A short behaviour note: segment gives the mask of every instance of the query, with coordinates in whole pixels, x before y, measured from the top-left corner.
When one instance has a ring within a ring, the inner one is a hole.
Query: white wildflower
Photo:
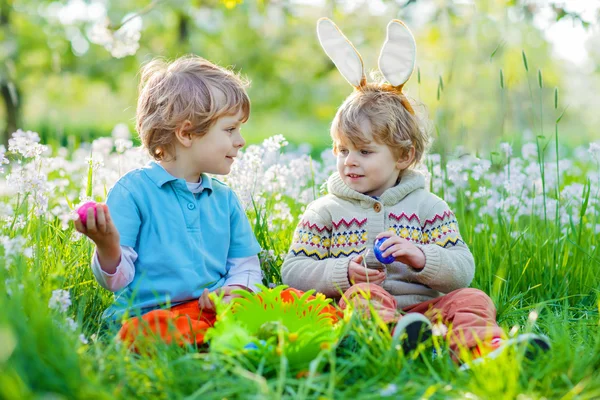
[[[461,188],[466,188],[468,184],[468,173],[464,171],[464,164],[462,160],[452,160],[448,162],[446,169],[448,180],[453,183],[456,187]]]
[[[135,54],[139,47],[139,41],[141,37],[141,31],[143,23],[140,15],[128,14],[122,19],[122,25],[117,31],[112,31],[109,27],[110,20],[104,19],[95,24],[87,34],[91,42],[104,46],[111,54],[114,58],[122,58],[126,56]]]
[[[116,139],[114,145],[115,143],[115,148],[117,152],[117,153],[121,154],[130,149],[133,147],[133,143],[131,140],[125,139]]]
[[[33,256],[33,249],[32,247],[28,247],[24,249],[23,249],[22,253],[25,258],[31,259]]]
[[[425,162],[429,163],[436,165],[434,164],[438,164],[441,162],[441,158],[440,154],[432,153],[434,154],[428,154],[426,158],[428,160]]]
[[[272,262],[276,261],[276,255],[273,249],[265,250],[263,248],[259,254],[259,258],[264,262]]]
[[[263,142],[263,146],[265,147],[267,151],[272,152],[277,151],[282,148],[288,145],[288,142],[283,135],[276,135],[269,138],[268,138]]]
[[[95,156],[89,157],[85,160],[88,164],[92,168],[93,172],[96,172],[105,165],[102,159],[97,155]],[[111,147],[112,145],[112,140],[111,142]],[[87,176],[84,178],[87,179]],[[96,143],[96,142],[97,141],[93,142]]]
[[[24,216],[19,214],[16,218],[12,216],[6,216],[1,218],[0,221],[9,226],[10,226],[14,223],[13,230],[17,231],[24,228],[26,224],[26,221]]]
[[[12,168],[11,172],[6,178],[7,185],[19,194],[24,195],[29,195],[36,215],[42,215],[47,211],[49,191],[47,181],[48,177],[46,171],[42,170],[43,162],[42,161],[26,163],[21,165],[16,165]]]
[[[536,160],[538,156],[538,149],[536,144],[534,143],[527,143],[522,146],[521,153],[523,158],[527,160]]]
[[[79,340],[82,344],[87,345],[89,343],[88,340],[82,332],[79,336]]]
[[[47,146],[39,144],[40,138],[38,133],[30,131],[23,131],[20,129],[12,134],[12,138],[9,141],[9,151],[19,154],[26,158],[38,157],[48,150]]]
[[[593,142],[589,144],[588,152],[592,155],[593,159],[594,158],[598,161],[600,161],[600,142]]]
[[[9,163],[9,160],[5,157],[6,149],[4,145],[0,145],[0,173],[4,173],[4,168],[1,166]]]
[[[68,290],[57,289],[52,292],[52,295],[49,301],[49,308],[58,310],[64,313],[68,309],[71,304],[70,294]]]
[[[512,153],[512,147],[509,143],[505,142],[501,142],[503,143],[500,143],[500,149],[503,154],[508,158],[511,157]]]
[[[67,326],[69,330],[73,331],[73,332],[77,330],[78,326],[77,322],[75,322],[73,318],[69,317],[67,317],[65,321]]]
[[[6,236],[0,236],[0,243],[4,248],[4,255],[5,259],[13,258],[23,254],[24,247],[26,243],[26,238],[21,236],[17,236],[13,238]],[[8,267],[8,264],[5,266]]]
[[[112,152],[114,145],[114,140],[110,137],[103,137],[96,139],[92,142],[91,149],[92,153],[98,158],[102,159],[102,160]]]
[[[13,291],[15,280],[16,279],[7,279],[6,278],[5,283],[6,292],[9,297],[13,295]],[[16,285],[16,289],[17,288],[19,292],[22,292],[24,288],[24,284],[20,284]]]
[[[129,128],[127,124],[123,123],[119,123],[114,126],[114,127],[111,134],[112,138],[116,140],[126,140],[130,139],[131,136]]]
[[[396,384],[392,383],[391,383],[379,390],[379,395],[383,397],[389,397],[394,395],[398,392],[398,388]]]
[[[485,199],[491,197],[493,193],[491,189],[490,189],[486,186],[481,186],[477,189],[479,190],[473,194],[473,197],[476,198],[480,198]]]
[[[491,166],[491,162],[486,159],[479,160],[477,164],[473,166],[472,173],[472,177],[476,180],[480,180],[489,170]]]
[[[440,322],[435,324],[432,327],[432,335],[435,336],[445,337],[447,335],[448,331],[448,327],[444,324]]]

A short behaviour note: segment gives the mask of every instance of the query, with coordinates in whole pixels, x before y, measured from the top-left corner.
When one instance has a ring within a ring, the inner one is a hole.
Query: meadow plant
[[[311,363],[304,378],[290,375],[288,369],[275,368],[216,353],[198,353],[197,349],[160,345],[152,355],[133,355],[117,344],[102,324],[99,315],[113,301],[112,294],[99,288],[89,268],[93,245],[76,233],[71,222],[77,205],[89,199],[101,202],[119,177],[149,161],[144,152],[133,146],[127,131],[120,126],[113,135],[84,145],[72,152],[43,145],[35,132],[17,131],[10,140],[8,150],[0,149],[0,255],[0,279],[7,295],[0,295],[0,392],[2,398],[23,398],[38,393],[55,393],[70,397],[159,397],[246,396],[250,393],[266,398],[356,397],[367,392],[379,396],[487,398],[502,393],[508,396],[552,397],[572,393],[589,399],[600,395],[600,346],[598,313],[600,306],[600,141],[571,150],[552,151],[530,141],[517,148],[509,143],[499,144],[497,151],[483,156],[469,155],[459,148],[454,158],[444,154],[429,154],[420,168],[427,173],[430,190],[445,197],[461,222],[462,235],[474,254],[477,270],[473,285],[491,294],[498,308],[498,320],[512,334],[541,330],[553,340],[552,358],[536,369],[529,369],[523,359],[509,358],[461,375],[445,352],[421,363],[400,357],[375,322],[348,320],[340,343]],[[285,152],[287,141],[279,134],[258,145],[248,145],[239,155],[229,175],[221,178],[236,192],[246,210],[263,250],[260,257],[268,286],[280,283],[279,268],[288,248],[297,219],[308,203],[322,194],[326,179],[335,166],[329,150],[318,161],[306,154]],[[435,331],[442,337],[447,328],[440,324]]]

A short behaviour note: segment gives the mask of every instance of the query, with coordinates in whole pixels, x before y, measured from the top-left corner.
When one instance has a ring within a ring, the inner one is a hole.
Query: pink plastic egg
[[[83,225],[86,225],[87,221],[87,211],[90,207],[94,209],[94,216],[95,218],[97,214],[96,205],[97,203],[90,201],[91,202],[87,202],[80,206],[77,210],[77,212]]]

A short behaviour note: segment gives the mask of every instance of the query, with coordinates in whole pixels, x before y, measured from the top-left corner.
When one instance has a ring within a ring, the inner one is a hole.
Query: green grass
[[[86,238],[73,238],[73,227],[62,229],[60,219],[35,216],[31,194],[18,197],[19,205],[0,222],[0,237],[22,237],[33,250],[33,257],[8,258],[4,248],[0,277],[0,349],[0,399],[53,398],[276,399],[280,398],[311,399],[379,398],[388,394],[391,398],[594,399],[600,397],[600,235],[595,232],[600,221],[596,191],[585,190],[574,210],[566,209],[567,223],[547,216],[540,218],[530,209],[519,219],[503,215],[481,216],[482,203],[470,200],[465,191],[476,192],[481,183],[471,180],[450,205],[456,213],[463,238],[473,252],[477,268],[472,286],[489,293],[497,307],[499,324],[511,333],[540,332],[549,335],[553,350],[533,363],[525,360],[520,353],[510,354],[473,370],[461,373],[445,351],[435,359],[427,352],[414,359],[402,357],[387,333],[374,322],[352,318],[343,328],[344,336],[337,346],[320,354],[310,367],[307,376],[299,377],[284,359],[254,364],[241,357],[232,357],[192,347],[182,348],[161,344],[144,356],[130,352],[113,339],[113,334],[103,326],[99,315],[113,301],[112,294],[99,287],[89,269],[93,246]],[[309,143],[315,156],[329,145],[328,123],[291,117],[285,114],[253,115],[243,132],[250,145],[272,135],[283,134],[292,143]],[[268,216],[274,213],[274,195],[249,216],[261,246],[276,256],[261,259],[267,283],[280,283],[281,254],[288,250],[295,223],[280,221],[270,228]],[[572,159],[575,168],[563,176],[557,188],[546,188],[550,199],[566,185],[575,183],[590,186],[589,178],[599,165],[585,166]],[[53,290],[69,290],[72,304],[65,313],[48,307]],[[548,135],[553,139],[537,138],[540,148],[558,148],[558,97],[554,97],[555,131]],[[548,119],[552,112],[542,113],[542,79],[536,94],[530,86],[531,103],[541,105],[530,116],[533,121]],[[434,117],[438,136],[445,137],[454,117],[441,111]],[[79,193],[85,176],[80,172],[71,183]],[[288,198],[295,219],[302,212],[301,205]],[[541,154],[537,162],[546,186],[544,160]],[[79,326],[72,332],[65,318],[72,317]],[[450,184],[446,179],[439,194],[444,198]],[[52,201],[51,208],[68,196],[57,195]],[[0,203],[15,202],[14,195],[4,196]],[[69,131],[54,143],[65,145]],[[78,339],[83,334],[89,343],[85,344]],[[71,151],[78,146],[75,141],[68,146]],[[510,94],[501,86],[502,97]],[[52,127],[47,126],[48,136],[50,142]],[[438,140],[442,149],[450,146]],[[445,178],[449,172],[443,168],[441,173]],[[445,93],[453,86],[445,84]]]
[[[284,363],[253,365],[238,357],[233,358],[198,349],[158,345],[156,351],[146,355],[132,354],[118,344],[101,324],[100,313],[112,302],[112,295],[98,286],[88,268],[93,246],[85,239],[72,240],[72,227],[62,231],[59,221],[36,217],[25,203],[18,213],[26,217],[25,225],[16,229],[5,223],[1,227],[4,235],[26,237],[36,256],[29,260],[21,256],[5,268],[0,268],[0,281],[6,289],[0,296],[0,397],[8,399],[35,398],[49,396],[56,398],[266,398],[377,398],[387,394],[408,398],[539,398],[591,399],[600,397],[600,263],[598,255],[598,236],[587,228],[579,229],[582,222],[599,220],[594,213],[573,216],[573,227],[564,232],[554,223],[546,223],[534,217],[517,223],[498,218],[480,219],[477,210],[469,211],[460,196],[455,205],[463,236],[472,249],[477,265],[476,277],[472,285],[490,294],[497,305],[499,322],[507,330],[543,332],[552,339],[552,351],[534,363],[527,362],[518,354],[505,357],[469,372],[459,372],[446,352],[434,360],[428,352],[416,359],[405,359],[391,344],[390,337],[373,322],[353,319],[346,325],[344,339],[331,352],[322,352],[306,377],[299,377]],[[249,214],[261,245],[280,254],[288,248],[294,225],[281,224],[271,233],[264,218],[273,206],[268,203],[264,214]],[[69,290],[73,302],[66,314],[47,308],[51,292],[60,288]],[[265,274],[270,282],[278,282],[280,258],[264,261]],[[66,327],[65,316],[72,316],[79,325],[74,332]],[[487,227],[477,234],[473,227],[482,222]],[[82,332],[89,341],[88,345],[81,343],[78,338]],[[300,210],[297,206],[292,212],[297,216]]]

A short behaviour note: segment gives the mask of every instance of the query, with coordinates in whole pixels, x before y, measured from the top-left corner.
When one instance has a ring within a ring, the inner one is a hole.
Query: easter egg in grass
[[[381,263],[385,264],[389,264],[395,261],[395,257],[391,255],[387,256],[388,257],[383,257],[383,252],[380,248],[384,241],[388,239],[387,237],[382,237],[384,238],[377,239],[374,244],[373,251],[376,257]]]
[[[77,212],[81,221],[85,226],[87,222],[87,210],[91,208],[93,208],[94,212],[94,217],[98,216],[97,215],[97,211],[96,209],[97,203],[96,203],[92,201],[82,204],[77,210]]]

